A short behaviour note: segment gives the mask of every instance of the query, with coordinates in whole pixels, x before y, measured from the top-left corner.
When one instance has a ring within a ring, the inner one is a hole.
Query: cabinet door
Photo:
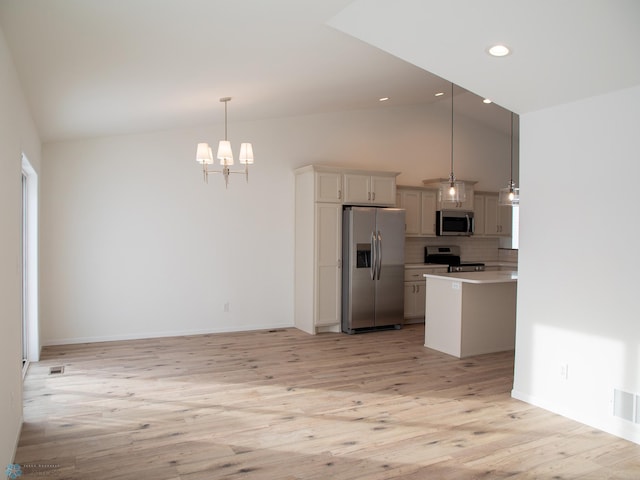
[[[342,206],[338,204],[318,204],[316,206],[316,262],[317,268],[316,289],[316,309],[315,322],[317,326],[333,325],[341,322],[341,238],[342,216]]]
[[[370,180],[371,192],[371,202],[378,205],[387,205],[391,206],[395,205],[396,195],[396,181],[395,177],[386,177],[372,176]]]
[[[416,282],[416,288],[415,299],[416,303],[415,314],[416,317],[420,317],[425,318],[426,306],[426,284],[425,280],[420,282]]]
[[[498,194],[488,193],[484,193],[475,195],[475,207],[474,211],[475,219],[475,235],[484,236],[502,236],[507,237],[511,236],[512,211],[510,207],[500,206],[498,202]]]
[[[499,212],[498,216],[500,223],[500,235],[506,237],[510,237],[512,234],[513,207],[507,206],[502,206],[498,205]]]
[[[410,319],[416,316],[415,291],[415,282],[405,282],[404,287],[404,319]]]
[[[498,213],[498,195],[488,195],[485,198],[484,206],[485,204],[485,234],[492,236],[500,236],[500,227]]]
[[[476,194],[474,200],[474,222],[475,226],[474,235],[485,235],[485,195]]]
[[[400,198],[399,207],[405,209],[405,235],[413,235],[420,234],[421,226],[421,192],[417,190],[400,190]]]
[[[405,294],[404,309],[404,319],[419,318],[424,319],[425,313],[426,290],[424,281],[417,281],[413,282],[405,282],[404,287]]]
[[[315,172],[315,200],[318,202],[323,202],[342,203],[342,173],[326,172]]]
[[[421,194],[421,207],[420,230],[420,234],[425,235],[436,235],[436,230],[435,226],[436,220],[437,191],[423,191]]]
[[[367,204],[371,203],[371,194],[370,181],[371,177],[367,175],[348,174],[344,174],[344,202],[350,204]],[[392,201],[395,201],[395,193]]]

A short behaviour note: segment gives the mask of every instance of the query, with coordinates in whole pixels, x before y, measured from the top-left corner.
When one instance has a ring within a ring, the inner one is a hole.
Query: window
[[[512,207],[512,225],[511,248],[513,249],[519,249],[519,205],[517,205]]]

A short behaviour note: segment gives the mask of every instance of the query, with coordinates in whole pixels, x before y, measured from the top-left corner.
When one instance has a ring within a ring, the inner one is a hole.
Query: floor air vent
[[[614,389],[613,410],[614,416],[633,422],[640,424],[640,395],[635,395],[632,393],[616,389]]]
[[[61,374],[64,372],[64,366],[53,366],[55,367],[50,367],[49,372],[50,375]]]

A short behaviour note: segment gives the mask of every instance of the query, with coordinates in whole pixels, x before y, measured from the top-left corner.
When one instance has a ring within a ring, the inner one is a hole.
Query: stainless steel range
[[[425,263],[433,263],[437,264],[448,265],[448,272],[461,272],[484,271],[485,267],[484,263],[472,262],[462,262],[460,256],[460,246],[425,246]]]

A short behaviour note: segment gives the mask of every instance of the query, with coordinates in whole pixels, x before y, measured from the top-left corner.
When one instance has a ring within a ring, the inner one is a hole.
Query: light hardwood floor
[[[25,421],[15,461],[23,466],[24,478],[96,480],[139,479],[422,479],[640,479],[640,446],[590,428],[511,398],[513,352],[492,354],[461,360],[423,348],[424,326],[410,325],[403,329],[350,336],[342,334],[308,335],[293,329],[88,344],[46,348],[39,363],[31,365],[25,381]],[[49,375],[49,367],[64,365],[64,374]]]

